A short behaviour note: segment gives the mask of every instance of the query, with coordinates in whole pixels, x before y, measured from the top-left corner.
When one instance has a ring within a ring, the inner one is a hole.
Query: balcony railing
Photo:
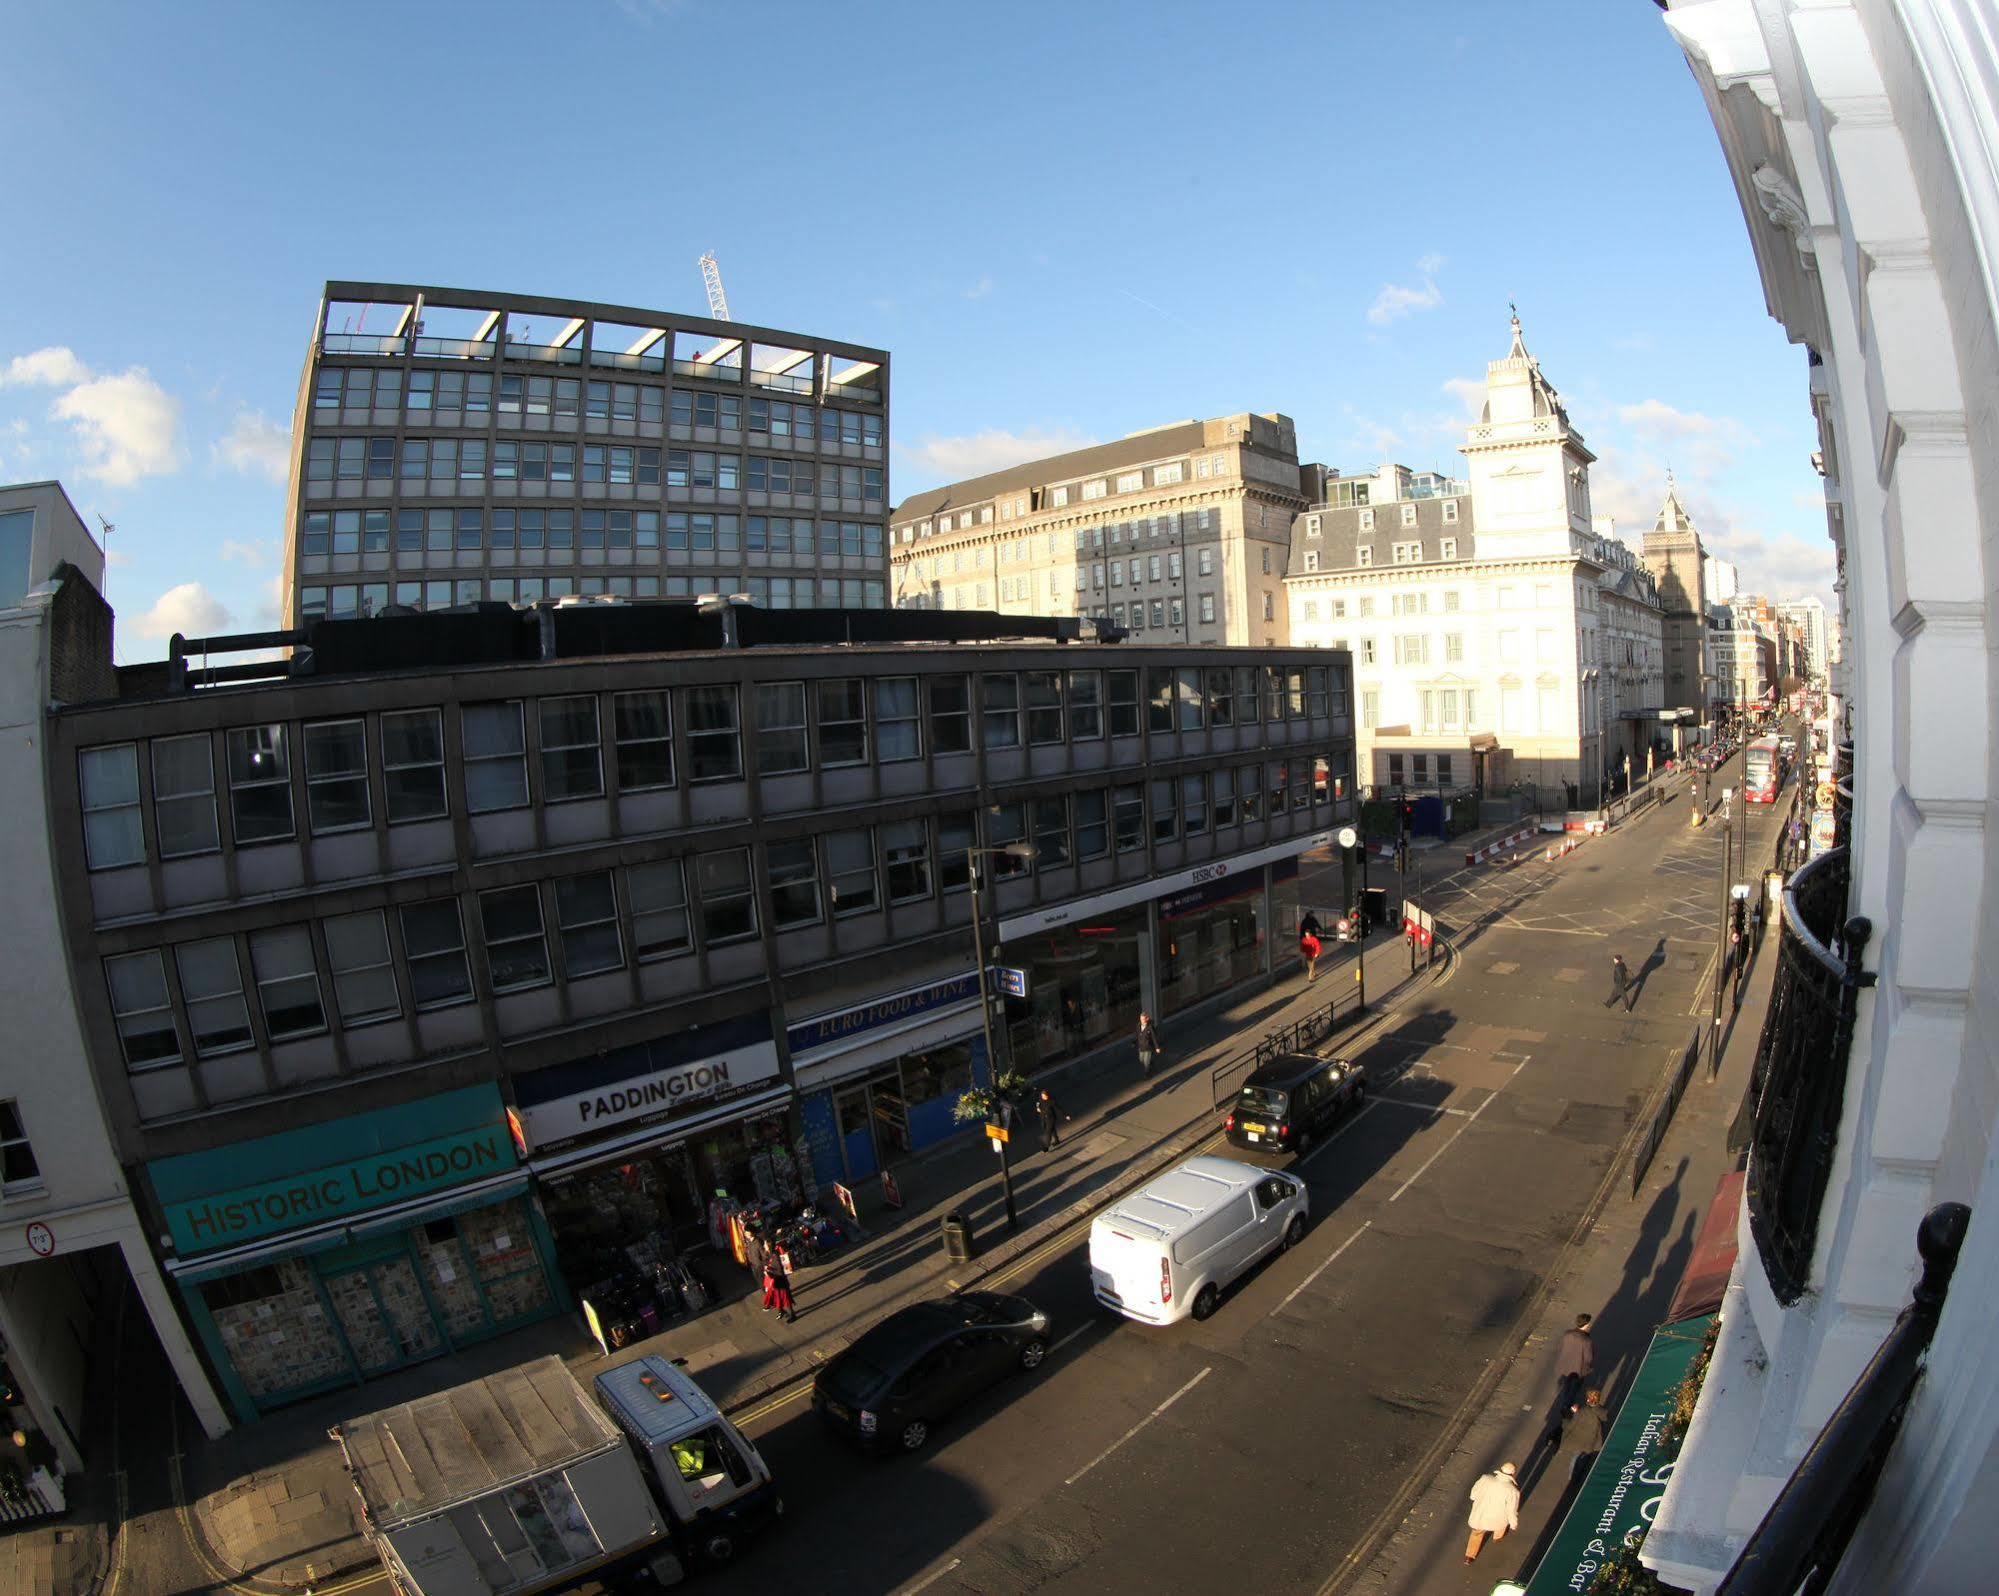
[[[1752,1085],[1756,1105],[1746,1190],[1752,1232],[1776,1297],[1787,1306],[1807,1289],[1819,1214],[1833,1159],[1859,991],[1875,979],[1860,968],[1872,925],[1864,917],[1845,918],[1849,855],[1837,848],[1797,870],[1786,889],[1773,991],[1756,1055]]]
[[[405,350],[405,339],[396,333],[383,335],[327,332],[322,338],[322,348],[324,353],[394,357],[402,355]]]
[[[1828,1587],[1870,1502],[1922,1370],[1922,1358],[1932,1341],[1970,1218],[1968,1207],[1948,1202],[1931,1211],[1920,1224],[1917,1241],[1924,1271],[1910,1302],[1749,1539],[1717,1591],[1717,1596],[1814,1596]]]

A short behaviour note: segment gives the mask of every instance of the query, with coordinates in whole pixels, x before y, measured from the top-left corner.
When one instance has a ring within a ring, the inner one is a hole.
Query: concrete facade
[[[768,609],[885,607],[889,355],[880,350],[737,323],[609,304],[400,284],[328,282],[319,309],[296,400],[285,547],[286,624],[496,600],[523,604],[570,595],[682,599],[740,591]]]
[[[1293,423],[1282,414],[1242,414],[1174,424],[917,494],[896,507],[891,522],[894,603],[900,607],[992,610],[1013,615],[1092,615],[1129,630],[1134,640],[1273,646],[1289,641],[1282,587],[1292,516],[1305,505]]]
[[[1772,314],[1810,355],[1805,396],[1818,420],[1830,533],[1839,557],[1841,664],[1830,673],[1853,760],[1847,912],[1873,924],[1843,1095],[1805,1294],[1782,1307],[1746,1221],[1714,1360],[1666,1498],[1641,1555],[1673,1584],[1709,1593],[1910,1298],[1918,1217],[1942,1199],[1968,1203],[1973,1218],[1927,1364],[1831,1592],[1953,1593],[1989,1588],[1999,1549],[1992,1483],[1999,1474],[1999,1395],[1990,1373],[1989,1330],[1999,1310],[1999,986],[1990,978],[1999,944],[1999,749],[1991,734],[1999,507],[1999,179],[1999,46],[1989,5],[1973,0],[1678,0],[1666,15],[1716,123]]]

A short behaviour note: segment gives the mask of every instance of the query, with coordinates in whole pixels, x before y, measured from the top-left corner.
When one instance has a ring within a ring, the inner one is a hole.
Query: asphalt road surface
[[[787,1586],[838,1593],[1321,1591],[1368,1540],[1432,1442],[1445,1432],[1490,1364],[1513,1354],[1522,1316],[1599,1191],[1624,1170],[1612,1160],[1669,1060],[1703,1018],[1723,907],[1722,825],[1690,829],[1684,777],[1673,800],[1555,863],[1451,871],[1437,853],[1425,897],[1460,950],[1456,968],[1361,1052],[1377,1088],[1364,1108],[1295,1167],[1308,1179],[1313,1219],[1305,1240],[1240,1283],[1210,1321],[1155,1329],[1106,1315],[1089,1293],[1086,1226],[1069,1229],[988,1286],[1024,1294],[1052,1316],[1056,1353],[941,1424],[922,1455],[866,1460],[822,1425],[798,1390],[755,1409],[746,1422],[785,1489],[788,1522],[729,1575],[702,1582],[715,1593]],[[1656,1257],[1633,1261],[1633,1287],[1668,1298],[1689,1238],[1663,1238]],[[1759,808],[1748,817],[1750,879],[1768,860],[1779,809]],[[1631,1013],[1609,1003],[1611,953],[1623,953],[1637,986]]]

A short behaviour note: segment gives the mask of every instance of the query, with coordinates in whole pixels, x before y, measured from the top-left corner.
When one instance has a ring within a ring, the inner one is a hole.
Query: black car
[[[924,1446],[936,1422],[1011,1372],[1037,1368],[1048,1351],[1048,1317],[1023,1297],[989,1292],[966,1292],[954,1297],[922,1302],[896,1312],[859,1338],[817,1372],[812,1404],[827,1421],[866,1448],[915,1451]]]
[[[1244,1082],[1223,1126],[1227,1139],[1234,1146],[1302,1153],[1345,1112],[1363,1103],[1366,1087],[1365,1067],[1354,1061],[1303,1054],[1286,1054],[1258,1067]]]

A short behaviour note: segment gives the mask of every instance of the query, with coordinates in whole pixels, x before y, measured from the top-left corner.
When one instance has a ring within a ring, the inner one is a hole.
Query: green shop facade
[[[238,1417],[247,1422],[272,1408],[407,1366],[568,1309],[546,1223],[532,1197],[497,1086],[487,1084],[146,1166],[175,1250],[167,1265],[197,1333]]]

